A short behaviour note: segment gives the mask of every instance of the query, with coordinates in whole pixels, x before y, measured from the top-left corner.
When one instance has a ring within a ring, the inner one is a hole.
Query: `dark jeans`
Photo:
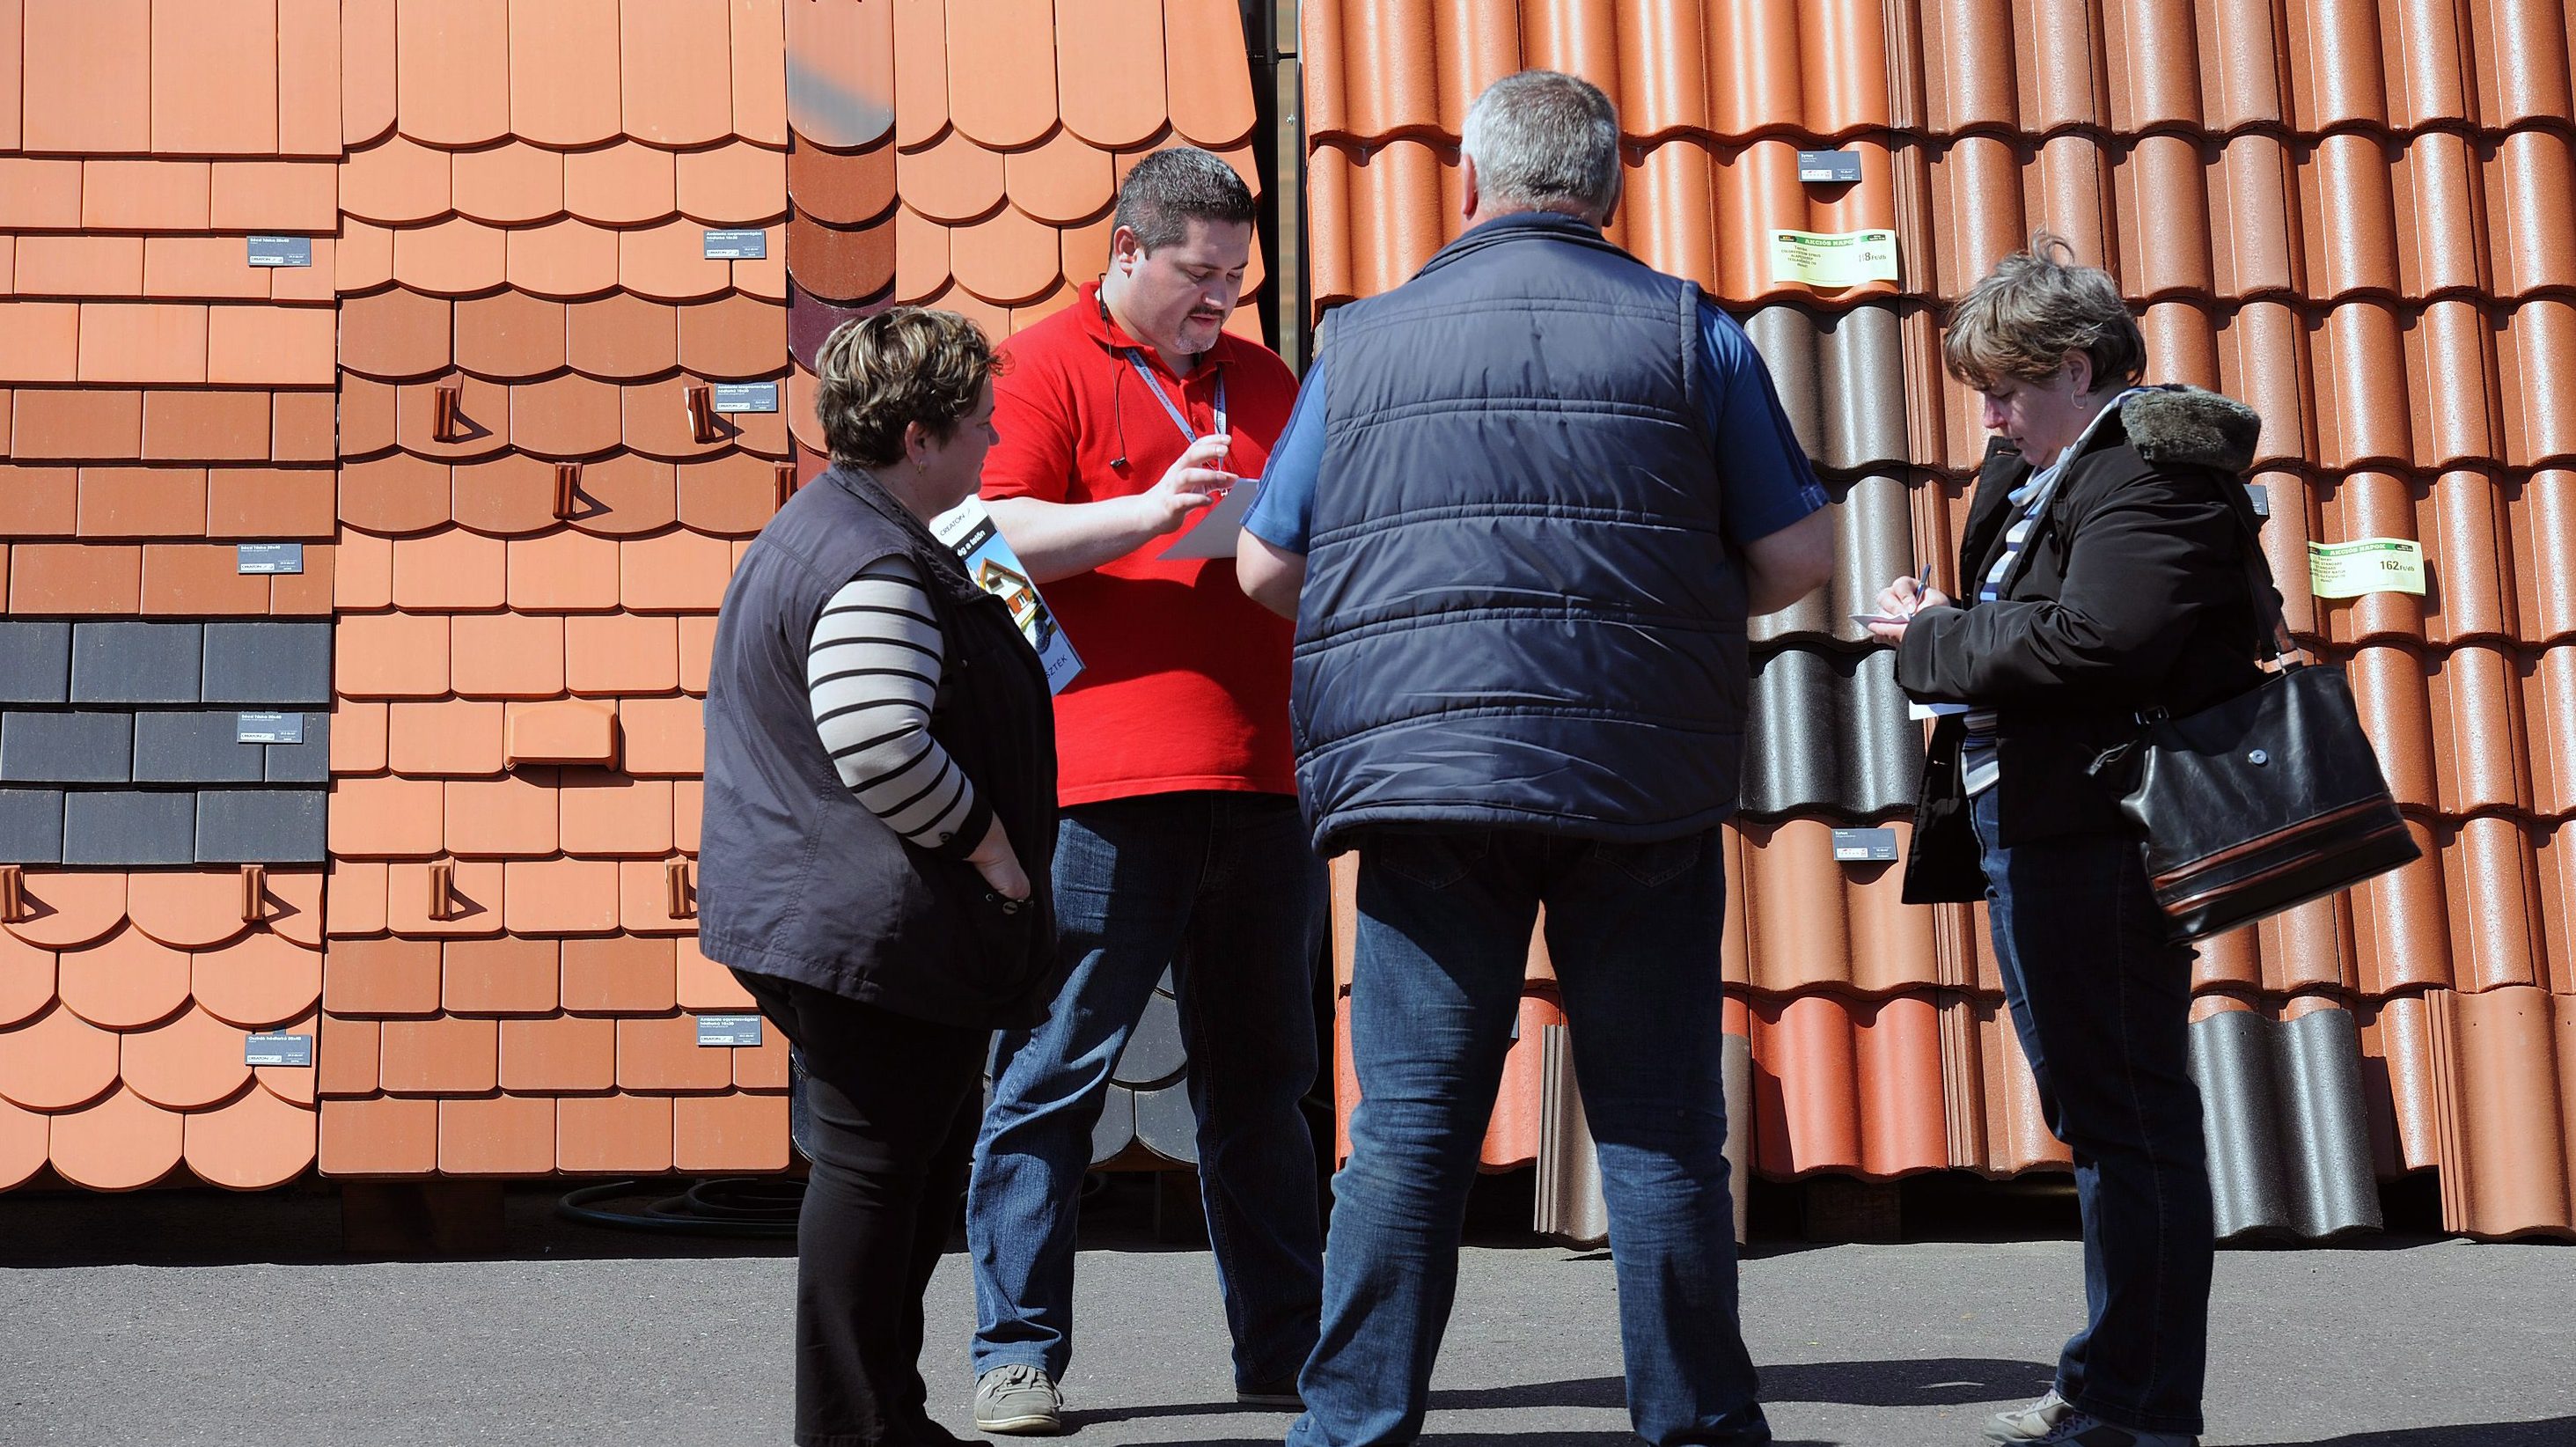
[[[1351,1046],[1362,1098],[1350,1120],[1351,1157],[1336,1177],[1322,1338],[1299,1383],[1309,1410],[1289,1432],[1291,1447],[1352,1447],[1413,1441],[1423,1422],[1432,1368],[1454,1300],[1463,1212],[1516,1020],[1531,932],[1542,903],[1584,1106],[1596,1141],[1610,1222],[1632,1424],[1655,1447],[1770,1441],[1740,1330],[1721,1062],[1723,858],[1715,831],[1650,845],[1607,845],[1516,830],[1372,835],[1361,844]]]
[[[991,1032],[939,1025],[887,1012],[801,983],[736,971],[767,1017],[797,1045],[805,1063],[812,1168],[799,1219],[795,1441],[803,1447],[919,1447],[959,1440],[929,1420],[919,1364],[924,1341],[923,1294],[953,1226],[973,1141],[982,1063]]]
[[[1076,1205],[1113,1068],[1167,965],[1171,969],[1187,1054],[1202,1194],[1239,1386],[1264,1385],[1293,1375],[1315,1342],[1321,1244],[1312,1139],[1299,1102],[1317,1076],[1313,969],[1326,907],[1323,868],[1310,849],[1294,799],[1270,795],[1193,791],[1073,807],[1063,812],[1053,873],[1061,943],[1071,970],[1042,1025],[1003,1034],[996,1047],[994,1091],[976,1147],[967,1216],[979,1315],[971,1362],[978,1375],[1008,1364],[1036,1365],[1060,1381],[1071,1357]]]
[[[2188,1067],[2187,1032],[2193,950],[2168,942],[2134,839],[2113,833],[2058,836],[2008,848],[1997,843],[1997,789],[1975,799],[1970,815],[1983,849],[1994,944],[2007,999],[2049,1129],[2071,1150],[2083,1226],[2088,1324],[2063,1347],[2056,1390],[2079,1409],[2120,1426],[2159,1432],[2199,1434],[2215,1233],[2200,1098]]]

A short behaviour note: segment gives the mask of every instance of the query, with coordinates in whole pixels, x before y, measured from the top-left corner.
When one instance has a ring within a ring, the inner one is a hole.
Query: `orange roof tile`
[[[339,219],[338,165],[311,161],[217,160],[210,167],[209,223],[215,230],[329,234],[337,229]]]
[[[568,940],[564,942],[562,996],[565,1010],[593,1014],[656,1014],[676,1008],[675,954],[671,940],[628,936]],[[0,1083],[0,1095],[8,1094],[4,1081]]]
[[[514,291],[505,291],[455,304],[455,361],[459,368],[484,377],[515,380],[544,376],[566,365],[567,309],[564,304]]]
[[[908,24],[927,23],[938,29],[939,6],[878,6],[838,4],[830,0],[785,0],[783,33],[786,49],[786,104],[789,123],[800,138],[824,146],[845,149],[867,145],[883,136],[894,121],[898,37]]]
[[[161,945],[130,926],[87,948],[65,950],[58,959],[58,992],[64,1005],[89,1022],[107,1029],[130,1030],[165,1020],[186,1005],[189,988],[189,958],[186,952]]]
[[[583,466],[571,525],[583,531],[605,536],[623,537],[663,530],[675,520],[677,504],[676,469],[673,464],[630,453],[620,453]]]
[[[0,1034],[0,1096],[30,1110],[61,1111],[93,1101],[113,1087],[119,1066],[119,1035],[84,1021],[67,1006],[58,1004],[28,1022]]]
[[[12,1188],[25,1182],[45,1166],[50,1142],[50,1117],[22,1109],[0,1100],[0,1188]]]
[[[301,1175],[315,1161],[317,1112],[286,1101],[266,1090],[253,1090],[216,1109],[191,1113],[183,1121],[183,1157],[190,1170],[211,1184],[238,1190],[261,1190],[281,1185]]]
[[[620,135],[622,120],[617,54],[621,13],[620,0],[565,0],[555,4],[510,6],[508,61],[512,131],[522,139],[560,148],[588,146]]]
[[[675,913],[673,883],[680,884],[679,900],[694,900],[692,878],[686,860],[656,859],[623,860],[619,866],[620,925],[632,934],[686,934],[694,931],[693,904],[685,904]],[[674,865],[680,871],[675,880]]]
[[[786,68],[781,62],[786,52],[784,4],[731,4],[730,24],[733,131],[738,137],[783,149],[789,142],[786,109]]]
[[[445,787],[446,848],[460,856],[524,856],[553,854],[558,845],[559,807],[550,772],[539,768],[490,779],[453,779]]]
[[[705,145],[733,133],[730,57],[731,37],[725,0],[624,0],[620,60],[624,128],[629,135],[673,147]]]
[[[86,537],[117,538],[196,536],[206,533],[208,476],[203,468],[95,467],[81,469],[77,532]]]
[[[19,297],[110,297],[138,295],[144,290],[145,238],[77,233],[60,235],[30,235],[16,239],[13,288]]]
[[[50,1162],[61,1175],[76,1185],[103,1191],[132,1190],[155,1183],[177,1166],[181,1157],[183,1116],[148,1103],[133,1092],[121,1088],[99,1101],[55,1116],[51,1126]]]
[[[524,610],[565,611],[610,610],[618,605],[618,543],[568,528],[548,535],[510,540],[508,547],[510,606]]]
[[[451,468],[447,463],[400,453],[346,464],[339,472],[338,498],[341,520],[353,529],[365,529],[367,534],[347,533],[341,543],[353,553],[366,546],[382,548],[383,606],[390,603],[391,573],[391,540],[366,534],[397,535],[424,532],[451,520]],[[361,608],[345,579],[368,573],[365,561],[354,556],[343,559],[343,605]],[[361,395],[390,396],[390,391],[346,382],[343,395],[351,400],[350,412],[370,410]]]
[[[673,1097],[616,1094],[594,1097],[569,1097],[557,1100],[558,1128],[557,1166],[561,1171],[659,1174],[671,1169],[673,1138]],[[805,4],[809,0],[789,0],[789,4]]]
[[[394,602],[399,609],[422,611],[468,611],[502,608],[506,590],[506,543],[462,529],[448,529],[394,542]]]
[[[696,531],[747,538],[763,528],[776,511],[776,463],[747,452],[698,461],[678,472],[677,518]]]
[[[336,380],[337,318],[332,311],[320,308],[217,306],[208,311],[206,381],[216,385],[329,385]]]
[[[671,617],[630,614],[574,615],[566,619],[566,681],[572,693],[593,696],[615,696],[670,693],[678,689],[678,633]]]
[[[685,1171],[710,1170],[762,1171],[783,1169],[789,1163],[788,1100],[784,1094],[733,1093],[728,1095],[679,1097],[674,1104],[674,1169]]]
[[[125,1086],[152,1104],[179,1111],[203,1109],[231,1097],[251,1080],[251,1069],[245,1062],[244,1031],[200,1009],[188,1009],[161,1025],[125,1034],[121,1041],[120,1076]]]
[[[29,151],[86,154],[142,153],[151,151],[151,0],[34,0],[24,6],[20,41],[25,59],[21,95],[26,121],[19,144]]]
[[[567,373],[549,380],[524,384],[510,389],[509,437],[512,445],[528,453],[549,458],[578,458],[596,455],[617,447],[621,433],[618,390],[574,373]]]
[[[731,1086],[732,1065],[729,1050],[699,1046],[694,1016],[677,1014],[659,1018],[620,1018],[616,1023],[616,1083],[622,1090],[663,1092],[720,1091]]]
[[[404,135],[433,145],[461,148],[490,143],[508,134],[510,126],[506,0],[456,0],[453,4],[399,6],[396,31],[397,115]]]
[[[514,933],[547,934],[608,933],[618,928],[618,867],[610,861],[563,859],[559,860],[511,860],[506,866],[507,927]]]
[[[514,234],[461,216],[427,225],[400,229],[393,233],[393,278],[405,286],[440,295],[465,296],[500,286],[508,275],[507,259]]]
[[[0,533],[17,539],[71,535],[75,530],[80,497],[79,470],[72,467],[35,467],[0,464]]]
[[[204,306],[158,303],[90,303],[82,305],[79,350],[79,380],[96,383],[207,382],[208,318]]]
[[[191,958],[191,996],[199,1006],[220,1019],[245,1028],[268,1028],[300,1017],[317,1005],[322,987],[322,953],[265,933],[254,934],[220,949],[197,951]]]
[[[56,962],[54,952],[27,944],[6,933],[0,931],[0,1028],[23,1023],[54,1002],[56,995]]]
[[[661,300],[684,301],[714,296],[731,285],[731,263],[704,258],[704,226],[683,218],[618,233],[618,283],[630,291]]]
[[[615,716],[606,706],[574,700],[542,703],[511,703],[507,749],[512,766],[550,763],[613,766],[617,755]]]
[[[272,420],[288,415],[286,398],[295,394],[237,391],[230,392],[153,390],[143,394],[141,455],[145,458],[196,461],[322,460],[330,456],[327,445],[318,455],[290,450],[282,433],[272,431]],[[311,394],[320,399],[325,417],[329,412],[329,394]]]
[[[133,873],[127,881],[125,909],[133,928],[163,945],[183,950],[203,950],[235,939],[249,927],[241,917],[242,886],[237,872],[153,871]]]
[[[814,146],[799,146],[786,157],[786,184],[797,212],[838,227],[854,227],[881,218],[896,198],[896,147],[881,144],[843,156]]]
[[[609,1089],[615,1081],[616,1023],[604,1018],[561,1015],[547,1018],[503,1021],[500,1028],[500,1083],[503,1090],[526,1093],[593,1092]]]
[[[665,220],[678,211],[676,160],[671,152],[630,141],[593,150],[573,153],[565,159],[565,203],[573,215],[600,225],[633,226]]]
[[[141,613],[150,614],[212,615],[258,615],[270,612],[271,578],[265,575],[239,573],[236,545],[155,543],[143,545]]]
[[[142,231],[200,231],[209,229],[211,172],[207,163],[190,161],[91,159],[83,164],[81,225],[88,229]]]
[[[17,382],[70,382],[78,377],[80,306],[70,302],[0,302],[0,378]]]
[[[563,620],[558,617],[501,614],[457,617],[453,623],[453,685],[458,694],[481,698],[522,699],[552,698],[563,692]]]
[[[629,540],[621,543],[621,600],[628,609],[636,611],[715,611],[733,572],[732,550],[726,540],[677,528],[655,537]]]
[[[278,148],[281,154],[338,158],[342,150],[342,7],[334,0],[279,0],[277,18],[278,60]]]
[[[390,705],[382,702],[362,702],[343,699],[334,706],[329,743],[331,769],[338,774],[373,773],[386,768]]]
[[[623,766],[635,775],[695,776],[703,771],[704,739],[703,704],[686,696],[673,698],[622,698],[617,705],[624,746]]]
[[[8,589],[10,611],[20,613],[131,614],[140,610],[141,548],[128,546],[36,543],[19,543],[11,547]]]
[[[437,1095],[478,1093],[496,1088],[498,1023],[490,1019],[444,1015],[433,1018],[385,1021],[380,1028],[379,1065],[383,1090],[399,1095]]]
[[[521,144],[506,144],[481,150],[454,153],[452,163],[452,205],[461,215],[492,225],[526,224],[559,216],[565,212],[565,158],[558,152]]]
[[[335,478],[327,471],[260,468],[217,469],[208,477],[206,534],[210,537],[264,539],[297,538],[329,538],[334,532]]]
[[[449,699],[448,701],[392,703],[389,710],[388,757],[392,770],[408,778],[487,775],[501,772],[503,757],[503,704]]]
[[[685,692],[702,696],[707,692],[709,673],[717,620],[711,616],[681,616],[679,624],[680,664],[680,688]]]
[[[387,928],[389,900],[387,866],[381,862],[367,863],[334,859],[328,869],[326,896],[329,933],[332,937],[371,935]]]
[[[671,851],[674,814],[671,784],[666,780],[642,780],[603,770],[567,767],[559,776],[562,846],[565,851],[591,857],[640,856],[660,857]]]
[[[0,156],[0,225],[13,230],[73,230],[81,227],[82,166],[78,160]]]
[[[558,1006],[560,946],[556,941],[506,938],[491,940],[453,940],[443,946],[443,1005],[455,1013],[510,1015],[547,1015]],[[505,1022],[502,1037],[503,1089],[514,1088],[507,1081],[509,1028]]]
[[[449,625],[445,616],[381,615],[342,615],[334,629],[335,689],[344,697],[436,697],[447,693]]]
[[[83,237],[84,241],[107,245],[136,244],[141,252],[140,293],[155,296],[206,299],[266,300],[272,296],[275,269],[246,266],[243,239],[229,236],[162,236],[140,238]],[[36,243],[51,238],[23,237],[19,244],[20,291],[31,292],[27,279],[30,255],[37,254]],[[320,273],[320,286],[327,288],[333,279],[318,254],[314,271]]]
[[[621,380],[659,375],[677,365],[678,345],[677,308],[626,293],[615,293],[568,308],[568,364],[590,377]]]
[[[127,919],[127,880],[124,874],[73,872],[69,873],[27,873],[21,881],[28,917],[0,927],[27,944],[50,949],[77,948],[100,940]]]
[[[330,850],[336,855],[427,858],[442,851],[441,786],[437,781],[396,777],[337,779],[329,813]]]
[[[987,146],[1003,150],[1031,144],[1043,137],[1058,121],[1053,7],[1045,0],[996,0],[979,12],[971,39],[959,36],[947,48],[949,113],[958,130]]]
[[[681,153],[676,159],[676,204],[685,215],[707,223],[735,226],[761,224],[781,220],[788,212],[784,152],[739,141],[704,150]]]
[[[319,1110],[317,1163],[324,1176],[417,1175],[433,1172],[438,1162],[438,1100],[385,1097],[365,1100],[325,1100]]]

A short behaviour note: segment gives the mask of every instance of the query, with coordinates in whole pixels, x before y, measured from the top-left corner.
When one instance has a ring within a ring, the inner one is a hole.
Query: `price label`
[[[313,265],[312,242],[308,237],[254,235],[247,238],[247,261],[251,267],[274,267],[305,268]]]
[[[766,258],[766,231],[759,229],[708,229],[704,232],[703,258],[709,260],[760,260]]]
[[[2308,544],[2314,597],[2339,600],[2382,591],[2424,595],[2426,587],[2421,545],[2412,539],[2374,538],[2334,544]]]
[[[288,713],[245,712],[237,715],[236,742],[242,744],[283,744],[296,745],[302,743],[304,717],[300,712]]]
[[[1893,862],[1899,858],[1897,835],[1893,828],[1838,828],[1833,831],[1832,845],[1835,861],[1842,863],[1870,863]]]
[[[310,1068],[313,1063],[313,1037],[308,1035],[279,1033],[258,1033],[245,1036],[245,1063],[250,1066]]]
[[[301,574],[304,570],[304,549],[302,543],[242,543],[237,548],[237,575],[284,574]]]
[[[772,382],[759,383],[717,384],[712,388],[714,411],[719,414],[740,413],[774,413],[779,411],[779,384]]]
[[[1893,281],[1899,277],[1896,234],[1891,230],[1869,230],[1835,235],[1776,229],[1772,234],[1773,280],[1798,282],[1822,288],[1836,288],[1880,280]]]
[[[762,1018],[756,1014],[744,1015],[701,1015],[696,1017],[699,1047],[758,1047],[762,1042]]]
[[[1800,182],[1809,184],[1858,182],[1862,177],[1860,156],[1855,152],[1836,150],[1800,150],[1797,154]]]

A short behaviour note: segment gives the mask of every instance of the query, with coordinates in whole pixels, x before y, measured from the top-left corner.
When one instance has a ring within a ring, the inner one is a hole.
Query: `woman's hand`
[[[977,848],[966,857],[990,888],[1008,900],[1023,901],[1031,896],[1031,885],[1017,857],[1000,818],[996,814]]]
[[[1923,608],[1949,605],[1952,600],[1938,589],[1924,586],[1913,576],[1900,576],[1892,581],[1877,597],[1874,610],[1883,621],[1870,622],[1866,628],[1876,638],[1887,643],[1900,643],[1905,635],[1910,619]]]
[[[1230,445],[1230,436],[1220,433],[1201,437],[1190,446],[1154,486],[1134,497],[1142,525],[1150,528],[1150,536],[1175,532],[1193,513],[1211,505],[1240,479],[1217,465]]]

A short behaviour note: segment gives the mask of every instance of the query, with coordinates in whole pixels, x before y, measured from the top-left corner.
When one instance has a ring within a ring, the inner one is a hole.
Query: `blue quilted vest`
[[[1651,842],[1701,831],[1735,809],[1749,684],[1745,569],[1721,529],[1721,473],[1703,415],[1698,287],[1648,268],[1576,219],[1542,212],[1478,225],[1393,292],[1338,309],[1324,328],[1326,438],[1295,644],[1292,711],[1302,801],[1319,851],[1349,848],[1349,831],[1375,826],[1514,827],[1610,841]]]

